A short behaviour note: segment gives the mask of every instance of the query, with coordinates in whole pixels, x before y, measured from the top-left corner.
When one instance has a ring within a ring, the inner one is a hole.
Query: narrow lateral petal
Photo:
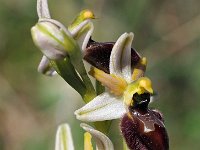
[[[96,143],[97,149],[98,150],[114,150],[114,149],[113,145],[111,141],[107,136],[100,132],[101,131],[96,130],[90,126],[86,124],[82,123],[80,126],[86,131],[90,133],[94,139]]]
[[[68,124],[63,124],[59,126],[56,134],[56,141],[55,150],[74,150],[73,140],[72,137],[70,128]]]
[[[107,92],[105,92],[98,96],[81,108],[75,111],[76,118],[79,120],[84,121],[91,122],[108,120],[117,119],[122,117],[126,112],[123,102],[119,97],[117,100],[116,96],[112,95]]]
[[[110,58],[110,65],[109,63],[110,74],[114,74],[118,76],[120,76],[124,78],[129,82],[131,81],[131,49],[131,45],[133,38],[133,33],[127,34],[129,33],[123,33],[125,34],[121,35],[115,44],[112,50]]]
[[[46,56],[43,56],[38,67],[38,72],[39,72],[48,76],[53,76],[57,74],[57,73],[51,66],[49,60]]]
[[[83,53],[84,53],[85,50],[89,40],[93,32],[94,28],[93,24],[90,20],[86,20],[84,21],[77,26],[71,30],[69,30],[74,38],[78,43]]]
[[[119,95],[123,96],[122,95],[125,90],[127,86],[126,80],[125,80],[122,78],[118,76],[110,74],[108,74],[103,71],[96,68],[92,67],[89,73],[91,75],[99,81],[105,86],[108,88],[109,88],[110,92],[116,95],[117,96],[121,96]]]
[[[48,4],[47,0],[37,0],[37,12],[39,19],[44,18],[51,18],[48,6]]]

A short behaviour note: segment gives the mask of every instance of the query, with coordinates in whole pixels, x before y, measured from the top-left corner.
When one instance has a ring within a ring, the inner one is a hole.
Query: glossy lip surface
[[[120,128],[121,126],[121,131],[125,139],[127,144],[131,150],[141,150],[139,149],[146,150],[168,150],[169,148],[169,142],[167,132],[164,125],[162,115],[157,111],[152,110],[147,108],[148,109],[144,110],[134,108],[129,110],[131,111],[127,114],[125,114],[121,121]]]
[[[87,46],[84,57],[85,60],[92,65],[97,68],[104,71],[104,72],[109,73],[109,64],[111,52],[113,47],[115,43],[116,42],[96,42],[90,39]],[[131,62],[132,68],[138,63],[141,57],[139,55],[135,49],[131,48]]]

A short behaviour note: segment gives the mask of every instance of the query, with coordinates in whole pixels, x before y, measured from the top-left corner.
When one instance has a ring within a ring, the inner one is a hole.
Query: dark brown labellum
[[[86,51],[84,55],[84,59],[89,63],[99,69],[105,71],[103,72],[109,73],[109,62],[112,49],[115,43],[113,42],[105,42],[99,43],[101,42],[96,42],[90,39],[87,46]],[[132,66],[135,66],[138,62],[140,59],[140,57],[138,53],[132,47],[131,52],[131,62]]]
[[[145,102],[148,103],[144,105],[145,101],[143,99],[141,105],[139,104],[129,109],[129,113],[125,114],[122,119],[120,125],[122,134],[130,150],[168,150],[169,148],[169,142],[167,133],[166,129],[164,125],[164,121],[162,115],[159,111],[150,109],[147,108],[149,101]],[[143,95],[143,98],[147,96]]]

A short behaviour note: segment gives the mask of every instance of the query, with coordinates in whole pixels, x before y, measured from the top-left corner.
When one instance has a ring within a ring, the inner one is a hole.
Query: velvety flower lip
[[[149,110],[148,105],[150,101],[150,95],[146,94],[141,94],[143,95],[138,95],[134,98],[136,99],[140,98],[139,102],[137,99],[136,102],[137,104],[134,105],[134,107],[129,107],[129,112],[124,115],[121,120],[120,127],[123,136],[130,150],[144,149],[145,150],[153,149],[158,150],[168,150],[169,148],[169,141],[167,132],[164,124],[164,120],[162,114],[157,110],[150,109]]]
[[[93,137],[96,144],[97,149],[100,150],[114,150],[114,149],[113,145],[110,139],[105,135],[99,131],[88,125],[83,123],[82,122],[80,126],[86,131],[84,139],[85,140],[84,149],[85,150],[93,150],[93,148],[91,142],[91,136]],[[55,150],[73,150],[75,149],[74,146],[71,131],[70,126],[66,123],[64,124],[59,125],[58,130],[57,128],[56,139]]]
[[[88,121],[92,122],[97,121],[109,120],[121,118],[128,110],[127,107],[134,104],[132,98],[135,93],[143,94],[144,92],[151,93],[153,92],[151,85],[151,81],[147,77],[143,77],[136,80],[132,80],[132,73],[134,69],[131,66],[131,45],[133,38],[133,33],[125,33],[120,36],[116,43],[114,45],[110,54],[109,67],[110,74],[96,68],[91,68],[90,74],[99,81],[107,88],[106,92],[99,95],[90,102],[81,108],[75,111],[76,118],[83,121]]]

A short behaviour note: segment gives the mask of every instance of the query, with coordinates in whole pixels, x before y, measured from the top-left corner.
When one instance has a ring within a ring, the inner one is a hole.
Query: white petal
[[[44,18],[51,18],[50,15],[48,5],[47,0],[37,0],[37,11],[39,19]]]
[[[116,96],[110,94],[106,92],[98,96],[81,108],[75,111],[76,118],[82,121],[92,122],[97,121],[109,120],[121,118],[126,112],[126,110],[123,104],[123,102],[119,97],[117,100]]]
[[[85,20],[76,27],[74,28],[70,31],[72,35],[77,41],[83,53],[84,53],[84,49],[85,50],[89,40],[93,32],[94,28],[93,23],[89,20]]]
[[[55,150],[74,150],[73,140],[72,137],[70,128],[68,124],[63,124],[59,126],[56,134],[56,141]]]
[[[128,81],[126,82],[131,82],[131,73],[132,75],[131,66],[131,45],[133,38],[133,33],[123,33],[125,34],[121,35],[115,44],[112,50],[110,58],[110,62],[109,66],[110,70],[110,74],[114,74],[118,76],[122,77]]]
[[[49,59],[45,56],[43,56],[38,67],[38,72],[39,72],[48,76],[53,76],[57,74],[57,73],[50,65]]]
[[[96,130],[90,126],[86,124],[82,123],[80,126],[86,131],[90,133],[95,140],[97,146],[97,150],[114,150],[114,149],[113,145],[111,141],[107,136],[100,132],[101,131]]]

